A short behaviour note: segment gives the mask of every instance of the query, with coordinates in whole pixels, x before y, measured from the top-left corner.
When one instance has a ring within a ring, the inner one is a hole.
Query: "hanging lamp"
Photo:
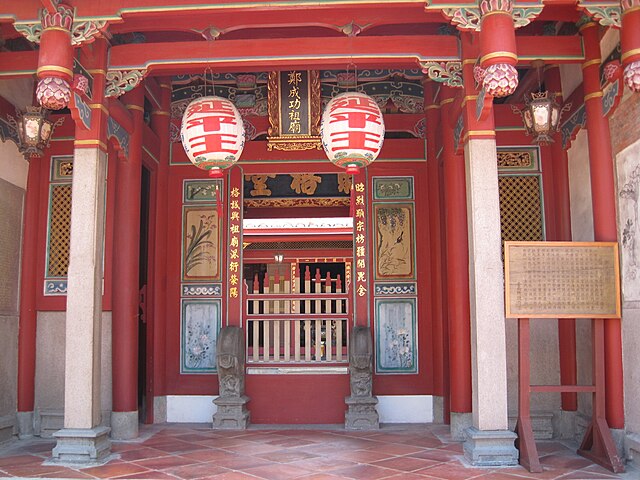
[[[193,100],[187,107],[182,118],[181,131],[181,139],[186,154],[193,165],[201,169],[209,171],[209,176],[213,178],[222,178],[223,170],[230,167],[239,160],[245,144],[245,131],[242,118],[238,110],[230,100],[215,95],[215,86],[212,96],[204,96]],[[206,95],[206,71],[204,90]]]
[[[329,160],[338,167],[345,168],[347,174],[358,174],[361,168],[368,166],[378,157],[384,141],[385,129],[383,115],[376,101],[364,93],[355,91],[342,93],[331,99],[327,105],[322,115],[320,132],[322,145]],[[355,72],[356,87],[357,89],[357,72]]]

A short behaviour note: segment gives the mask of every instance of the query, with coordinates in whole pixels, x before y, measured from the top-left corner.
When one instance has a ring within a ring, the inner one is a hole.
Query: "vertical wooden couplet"
[[[226,211],[227,215],[228,234],[227,261],[228,268],[227,277],[227,321],[225,326],[235,326],[242,327],[242,305],[244,289],[244,282],[242,278],[243,269],[242,254],[243,178],[242,170],[238,167],[230,168],[228,179],[228,204],[224,210],[218,205],[218,210]]]

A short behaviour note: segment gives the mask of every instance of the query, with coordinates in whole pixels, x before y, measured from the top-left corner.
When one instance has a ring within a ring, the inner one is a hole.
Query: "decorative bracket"
[[[478,121],[482,121],[486,119],[490,111],[493,104],[493,97],[486,92],[485,88],[482,88],[479,93],[476,99],[476,118]]]
[[[350,23],[342,26],[337,26],[337,29],[344,34],[349,37],[355,37],[361,33],[367,28],[373,24],[358,25],[352,20]]]
[[[520,7],[514,6],[512,14],[514,22],[514,27],[517,29],[526,26],[538,17],[544,8],[543,5],[538,6],[534,6]]]
[[[105,33],[108,23],[106,20],[90,20],[84,21],[80,20],[74,22],[71,31],[71,42],[74,47],[78,47],[92,42],[97,38]],[[13,25],[15,30],[22,34],[28,41],[35,43],[40,43],[40,39],[42,31],[42,24],[38,22],[36,23],[17,23]]]
[[[91,108],[85,101],[82,95],[77,92],[73,92],[72,99],[69,105],[70,110],[73,118],[77,125],[82,126],[84,130],[91,130],[91,117],[92,113]]]
[[[202,36],[202,37],[208,41],[212,41],[218,39],[225,31],[220,29],[212,25],[202,30],[193,30],[198,33]]]
[[[129,153],[129,143],[130,139],[129,135],[125,129],[112,117],[108,117],[107,122],[107,138],[113,138],[115,144],[119,154],[126,158],[128,157]]]
[[[10,140],[14,142],[16,146],[20,146],[20,139],[18,134],[16,121],[11,117],[10,117],[13,122],[0,117],[0,140],[4,141]]]
[[[480,31],[480,26],[481,16],[480,9],[476,7],[463,7],[461,8],[445,8],[441,10],[443,14],[458,30],[465,31]]]
[[[562,144],[563,148],[569,148],[569,147],[580,129],[586,127],[586,110],[584,104],[583,104],[564,122],[561,128],[562,136]]]
[[[622,9],[619,1],[615,0],[579,0],[577,5],[579,9],[583,11],[603,26],[611,26],[620,29],[621,25]]]
[[[138,85],[147,73],[147,69],[133,69],[131,70],[118,70],[108,71],[106,75],[106,79],[105,96],[116,98],[133,89]]]
[[[432,80],[438,82],[450,87],[463,87],[462,72],[462,63],[459,61],[441,62],[437,62],[420,62],[421,70]]]
[[[443,8],[442,13],[458,30],[467,31],[479,31],[482,17],[480,7],[466,6],[468,7],[448,8]],[[544,7],[541,2],[540,5],[514,6],[512,14],[514,24],[514,28],[518,29],[527,25],[540,15]]]

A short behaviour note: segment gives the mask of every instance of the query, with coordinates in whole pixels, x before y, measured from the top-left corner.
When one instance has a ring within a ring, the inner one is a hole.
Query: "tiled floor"
[[[139,438],[134,441],[112,443],[113,458],[102,466],[79,469],[43,465],[55,443],[49,440],[16,441],[0,450],[0,477],[57,478],[220,479],[267,479],[272,480],[302,478],[310,480],[347,478],[372,480],[385,478],[404,479],[498,480],[549,479],[640,479],[640,472],[628,470],[626,474],[616,475],[575,454],[573,450],[559,442],[538,442],[544,473],[532,474],[521,467],[483,469],[470,467],[462,459],[462,444],[448,440],[448,427],[443,425],[387,427],[375,432],[348,432],[338,428],[314,429],[272,429],[253,427],[245,432],[228,432],[214,431],[206,425],[163,425],[142,427]]]

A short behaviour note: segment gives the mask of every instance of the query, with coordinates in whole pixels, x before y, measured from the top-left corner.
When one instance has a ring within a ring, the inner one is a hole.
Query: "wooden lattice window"
[[[57,184],[51,185],[50,195],[49,218],[48,252],[47,263],[47,277],[66,277],[68,272],[69,260],[70,231],[71,215],[71,197],[72,187],[70,183],[65,184]]]
[[[499,184],[501,229],[502,241],[539,241],[544,240],[544,227],[541,188],[541,177],[538,173],[531,175],[499,175]]]

